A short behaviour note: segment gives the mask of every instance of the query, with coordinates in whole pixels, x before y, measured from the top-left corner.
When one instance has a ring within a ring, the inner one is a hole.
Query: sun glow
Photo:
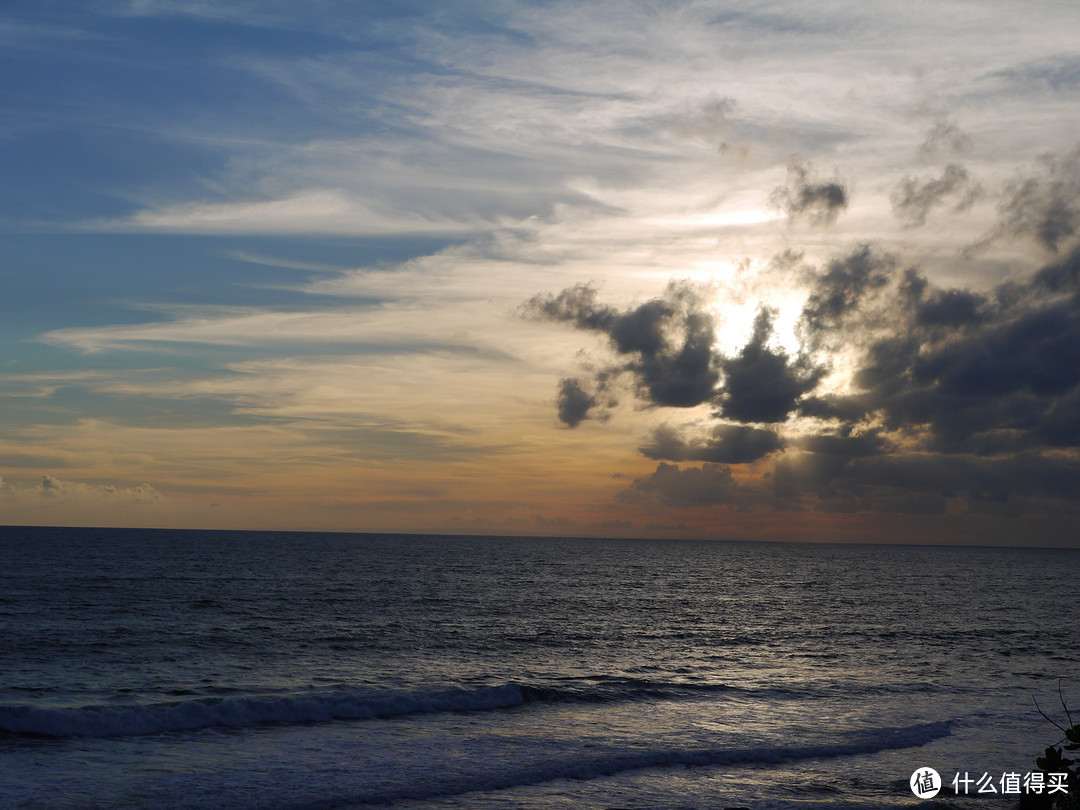
[[[738,354],[752,338],[755,320],[763,307],[772,311],[772,333],[766,343],[769,348],[793,356],[798,355],[803,348],[797,334],[797,325],[803,301],[795,296],[781,295],[771,299],[751,298],[741,302],[725,301],[716,305],[715,310],[717,322],[717,344],[721,352],[728,356]]]
[[[715,210],[672,217],[655,218],[648,221],[652,224],[670,227],[694,229],[703,228],[720,228],[734,226],[754,225],[772,221],[781,218],[779,212],[770,210],[750,208],[733,210],[720,208]]]

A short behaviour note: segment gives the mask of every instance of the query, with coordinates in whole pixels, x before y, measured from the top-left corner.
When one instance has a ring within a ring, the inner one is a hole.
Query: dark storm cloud
[[[801,396],[815,387],[822,376],[823,370],[808,363],[804,356],[792,361],[783,351],[770,348],[767,343],[773,331],[772,312],[763,308],[756,317],[751,339],[736,356],[723,359],[721,363],[724,374],[724,387],[717,400],[720,412],[724,417],[741,422],[783,422],[794,409]]]
[[[1073,151],[1063,156],[1048,154],[1039,158],[1040,170],[1032,176],[1015,181],[1006,187],[1005,198],[999,206],[1001,222],[997,231],[991,236],[1026,236],[1034,239],[1048,249],[1056,252],[1076,235],[1080,224],[1080,144]]]
[[[798,474],[793,474],[794,465],[779,465],[775,475],[776,493],[781,496],[774,503],[778,508],[799,509],[813,508],[818,511],[833,513],[888,512],[923,515],[942,515],[948,511],[949,498],[935,493],[908,492],[902,489],[883,487],[868,487],[849,480],[841,483],[854,483],[853,488],[849,489],[843,486],[822,486],[819,477],[822,470],[801,465]],[[803,482],[810,481],[817,485],[811,487],[812,495],[797,489],[791,490],[792,482],[799,480],[800,475]]]
[[[887,410],[889,420],[895,424],[902,421],[923,425],[929,429],[930,445],[936,449],[984,454],[1019,450],[1040,446],[1076,447],[1075,397],[1069,395],[1075,384],[1075,373],[1064,368],[1064,364],[1077,361],[1075,323],[1070,333],[1052,342],[1068,351],[1059,364],[1039,355],[1046,345],[1013,355],[999,368],[992,368],[992,358],[971,351],[992,349],[989,341],[981,346],[968,345],[944,357],[938,355],[931,358],[932,368],[918,367],[914,386],[891,402]],[[1032,362],[1030,369],[1022,368],[1025,357]]]
[[[864,418],[871,406],[866,402],[864,397],[835,395],[825,395],[821,396],[807,396],[800,401],[798,411],[800,415],[824,420],[838,420],[844,423],[858,423]]]
[[[782,499],[795,502],[800,496],[810,494],[820,497],[851,497],[857,494],[862,494],[859,487],[844,486],[840,481],[855,459],[878,455],[887,449],[887,442],[874,430],[854,434],[846,427],[842,432],[813,435],[802,439],[796,444],[802,452],[781,459],[774,468],[773,483],[774,493]]]
[[[641,352],[640,359],[626,367],[638,375],[641,389],[652,403],[659,406],[690,407],[703,403],[713,395],[719,376],[714,366],[712,349],[715,338],[715,330],[711,316],[699,312],[687,314],[683,320],[679,342],[674,345],[664,345],[655,353]]]
[[[947,343],[936,350],[922,354],[912,363],[913,381],[921,386],[931,385],[942,394],[950,396],[999,397],[1020,391],[1049,396],[1063,394],[1080,383],[1080,314],[1071,300],[1057,304],[1038,307],[1004,323],[995,325]]]
[[[742,425],[717,425],[708,440],[696,439],[686,440],[670,427],[665,426],[655,429],[651,444],[640,447],[639,451],[647,457],[656,460],[679,461],[701,461],[728,464],[742,464],[756,461],[782,448],[783,442],[775,432]]]
[[[1063,259],[1045,266],[1034,276],[1033,283],[1037,288],[1051,294],[1066,293],[1071,292],[1080,295],[1080,245],[1078,245]]]
[[[597,305],[597,290],[589,284],[581,284],[565,289],[556,296],[535,296],[524,305],[524,314],[556,321],[569,322],[582,329],[607,331],[618,316],[616,311],[610,307]]]
[[[980,457],[1080,447],[1080,310],[1076,297],[1080,287],[1080,252],[1075,252],[1026,279],[1008,281],[986,295],[962,289],[936,289],[916,272],[907,269],[882,305],[895,318],[886,333],[865,342],[853,379],[857,390],[845,396],[809,397],[800,403],[801,414],[834,420],[847,427],[876,420],[889,430],[906,432],[919,451]],[[859,335],[847,335],[849,342],[858,342]]]
[[[707,463],[701,466],[681,469],[677,466],[661,462],[653,473],[645,477],[635,479],[629,487],[621,493],[620,499],[629,503],[646,503],[657,500],[667,505],[694,506],[732,504],[741,500],[746,494],[734,479],[730,467],[718,464]]]
[[[774,505],[785,507],[809,505],[828,511],[893,511],[926,514],[944,513],[950,499],[962,499],[969,509],[1015,515],[1045,510],[1051,501],[1075,512],[1080,498],[1080,464],[1075,459],[1045,456],[1031,452],[989,458],[953,453],[912,452],[871,454],[849,457],[811,452],[781,460],[774,469],[773,482]]]
[[[863,397],[869,409],[879,405],[890,395],[902,389],[905,384],[909,369],[920,348],[919,337],[906,333],[902,333],[877,340],[867,350],[860,365],[853,376],[853,381],[857,387],[872,392],[873,396]],[[838,399],[838,403],[844,400]]]
[[[838,180],[820,180],[814,177],[811,165],[799,158],[793,158],[788,167],[788,182],[786,186],[777,187],[769,198],[772,205],[785,212],[791,221],[805,217],[813,226],[827,226],[833,224],[841,212],[848,206],[849,196],[846,186]]]
[[[557,402],[558,418],[572,429],[589,417],[589,411],[597,405],[596,397],[588,393],[582,388],[579,380],[575,378],[564,379],[560,382],[559,393]]]
[[[860,434],[844,433],[819,434],[808,436],[799,443],[800,447],[810,452],[823,456],[828,456],[842,458],[855,458],[876,455],[882,452],[887,444],[877,431],[868,431]]]
[[[1054,504],[1056,509],[1075,512],[1080,492],[1080,465],[1071,460],[1051,459],[1032,454],[990,459],[959,455],[908,453],[857,459],[830,474],[824,474],[820,464],[813,468],[804,460],[777,469],[775,481],[787,487],[807,486],[803,491],[785,493],[787,503],[795,502],[812,490],[816,508],[832,511],[866,511],[941,514],[947,511],[950,500],[961,499],[968,511],[993,513],[1003,516],[1016,516],[1044,511]]]
[[[1080,464],[1075,455],[1080,446],[1080,252],[1080,248],[1028,277],[1004,283],[986,294],[960,289],[935,287],[913,269],[892,275],[877,296],[856,296],[835,308],[807,304],[807,322],[835,324],[842,345],[863,345],[853,377],[854,392],[806,397],[799,402],[799,413],[837,424],[836,434],[823,434],[799,441],[776,463],[772,480],[776,504],[841,511],[901,511],[940,514],[949,499],[960,499],[969,510],[1015,515],[1057,510],[1075,511],[1080,500]],[[822,312],[845,312],[843,318],[821,318]]]
[[[615,352],[626,360],[602,373],[629,372],[633,375],[638,393],[655,406],[690,407],[710,401],[720,377],[714,357],[715,323],[692,288],[687,284],[671,283],[663,296],[622,312],[597,303],[595,290],[587,285],[580,285],[563,291],[556,296],[536,296],[523,306],[525,316],[571,323],[581,329],[601,332],[607,335]]]
[[[1040,441],[1050,447],[1075,448],[1080,446],[1080,389],[1074,389],[1068,395],[1058,398],[1040,412],[1041,421],[1036,425],[1035,434]]]
[[[1080,464],[1074,459],[1048,457],[1033,453],[1022,453],[1005,457],[984,458],[963,454],[912,453],[857,460],[852,465],[848,475],[862,487],[887,486],[914,492],[933,493],[949,496],[963,495],[977,500],[1005,502],[1014,497],[1042,497],[1076,499],[1080,496]]]
[[[970,208],[983,192],[981,186],[964,167],[958,164],[948,164],[939,177],[922,180],[912,176],[904,177],[889,196],[894,214],[909,227],[923,226],[932,208],[948,205],[953,212],[959,212]]]
[[[801,316],[802,323],[812,334],[838,329],[848,314],[858,309],[867,296],[887,285],[895,263],[892,257],[878,253],[867,245],[860,245],[845,256],[831,260],[823,272],[814,274],[811,291],[803,308]]]
[[[653,460],[702,466],[661,463],[653,474],[636,480],[625,492],[627,502],[823,510],[836,512],[881,511],[933,514],[964,509],[1007,515],[1054,511],[1072,514],[1080,503],[1080,246],[1027,277],[1017,277],[985,291],[935,285],[919,272],[864,244],[818,267],[791,267],[810,288],[796,330],[803,347],[792,357],[774,344],[772,311],[760,309],[750,338],[739,352],[725,357],[714,346],[712,321],[688,287],[674,285],[660,298],[624,311],[601,305],[589,288],[572,288],[556,296],[538,297],[526,306],[534,315],[605,333],[623,363],[614,370],[633,373],[640,394],[653,405],[679,403],[712,404],[718,423],[709,434],[685,436],[668,427],[659,428],[639,452]],[[660,396],[656,369],[679,369],[688,347],[701,350],[689,378],[706,380],[693,397]],[[820,390],[819,385],[841,350],[852,372],[844,392]],[[765,477],[737,483],[729,465],[766,463]],[[578,383],[575,416],[589,413],[589,389]],[[786,422],[797,415],[791,434],[761,428]]]
[[[969,324],[974,324],[983,319],[988,303],[984,296],[965,290],[935,290],[924,300],[918,300],[915,317],[918,325],[927,326],[960,327]]]

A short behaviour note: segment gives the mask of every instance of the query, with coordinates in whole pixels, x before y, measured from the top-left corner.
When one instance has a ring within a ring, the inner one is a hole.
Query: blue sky
[[[4,241],[0,376],[0,522],[835,539],[1061,543],[1080,499],[1079,383],[1066,368],[1078,350],[1074,269],[1080,212],[1078,9],[1068,3],[933,3],[918,10],[852,2],[471,3],[467,5],[207,2],[6,3],[0,17],[3,68],[0,223]]]

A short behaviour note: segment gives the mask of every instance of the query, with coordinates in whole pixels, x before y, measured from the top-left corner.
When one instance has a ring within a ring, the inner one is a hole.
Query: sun
[[[772,313],[773,329],[766,345],[773,350],[793,357],[801,353],[804,348],[799,340],[797,328],[804,300],[795,293],[778,291],[767,297],[749,297],[742,301],[735,301],[722,296],[714,303],[713,310],[716,320],[716,341],[719,351],[726,356],[737,355],[752,339],[755,320],[763,307]]]

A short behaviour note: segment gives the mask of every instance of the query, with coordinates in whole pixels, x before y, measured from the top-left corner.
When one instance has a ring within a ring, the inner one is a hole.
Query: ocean
[[[1062,736],[1034,706],[1065,724],[1060,692],[1080,720],[1080,552],[1067,550],[534,538],[43,528],[0,528],[0,808],[192,808],[323,810],[342,808],[745,808],[772,810],[791,808],[1016,807],[1009,774],[1027,775],[1042,749]],[[935,768],[945,785],[936,799],[919,799],[908,784],[914,771]]]

